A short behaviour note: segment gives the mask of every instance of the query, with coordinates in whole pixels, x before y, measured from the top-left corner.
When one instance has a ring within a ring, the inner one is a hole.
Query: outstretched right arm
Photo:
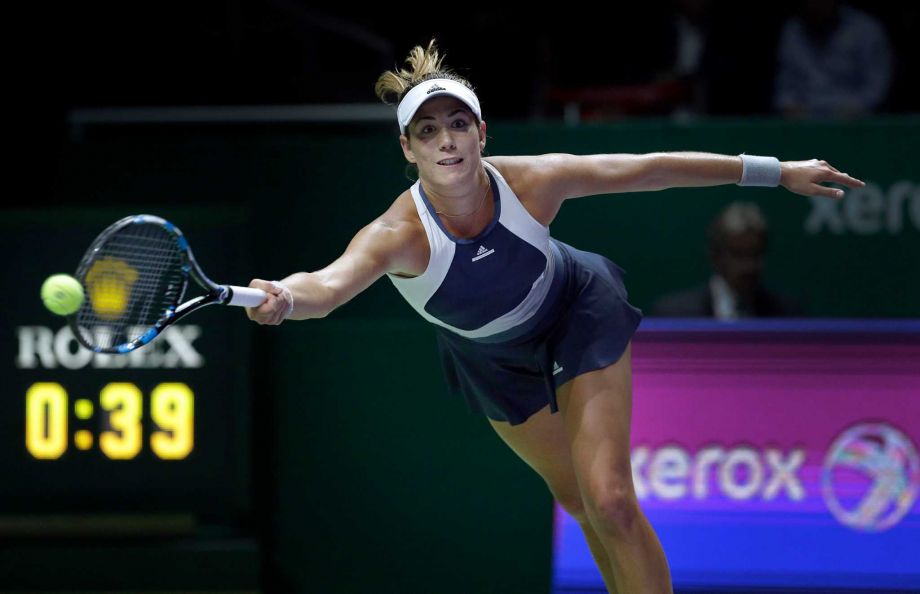
[[[290,297],[285,296],[283,288],[269,281],[254,279],[248,286],[265,290],[269,295],[265,302],[257,308],[247,308],[247,315],[257,323],[274,325],[279,324],[285,319],[303,319],[322,318],[366,289],[384,274],[394,270],[394,264],[400,260],[400,251],[405,250],[407,245],[405,223],[391,223],[378,218],[360,230],[354,237],[342,255],[326,267],[314,272],[299,272],[282,279],[281,283],[290,290]],[[293,298],[293,310],[290,303],[289,298]]]

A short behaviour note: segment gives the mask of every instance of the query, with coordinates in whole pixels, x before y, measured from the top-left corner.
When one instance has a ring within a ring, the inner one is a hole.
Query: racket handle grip
[[[267,299],[267,293],[260,289],[228,285],[228,288],[233,292],[230,300],[225,304],[246,307],[258,307]]]

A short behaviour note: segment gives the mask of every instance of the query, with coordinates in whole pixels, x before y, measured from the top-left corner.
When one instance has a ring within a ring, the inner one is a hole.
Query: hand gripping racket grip
[[[232,305],[246,307],[258,307],[267,299],[267,293],[260,289],[227,285],[226,287],[231,293],[229,299],[223,303],[227,305]]]

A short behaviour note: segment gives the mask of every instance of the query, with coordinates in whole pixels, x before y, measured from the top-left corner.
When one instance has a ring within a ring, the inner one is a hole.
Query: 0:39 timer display
[[[79,429],[73,432],[73,444],[78,451],[87,451],[96,447],[108,458],[114,460],[131,460],[141,452],[145,443],[143,432],[144,394],[135,384],[127,382],[110,382],[100,390],[97,403],[87,398],[72,398],[61,384],[54,382],[37,382],[28,387],[25,396],[25,447],[33,458],[43,460],[58,460],[67,453],[71,435],[70,408],[72,401],[74,416],[81,421],[98,420],[98,435],[87,429]],[[149,417],[154,424],[149,436],[149,446],[154,455],[163,460],[183,460],[192,452],[194,445],[194,393],[185,383],[167,382],[156,385],[149,394]]]
[[[122,205],[111,209],[79,209],[79,216],[36,210],[0,217],[0,250],[22,266],[0,269],[3,286],[31,287],[34,293],[0,315],[0,477],[7,478],[0,487],[0,538],[7,518],[27,518],[44,531],[46,516],[82,523],[87,515],[139,516],[169,514],[193,517],[199,525],[217,525],[242,529],[251,512],[251,414],[252,324],[240,313],[207,308],[185,324],[176,324],[150,344],[127,355],[101,355],[80,347],[67,323],[44,308],[38,289],[50,273],[73,271],[78,263],[73,252],[60,246],[86,247],[111,222],[132,213]],[[248,212],[208,209],[206,217],[198,208],[178,208],[157,213],[179,222],[196,247],[196,255],[216,278],[251,278],[249,248],[245,238],[250,227]],[[55,242],[35,242],[38,229]]]

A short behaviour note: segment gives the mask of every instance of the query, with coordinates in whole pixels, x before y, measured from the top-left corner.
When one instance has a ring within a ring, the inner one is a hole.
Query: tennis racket
[[[85,299],[79,310],[67,319],[77,341],[88,349],[100,353],[128,353],[150,343],[169,326],[198,309],[215,304],[255,307],[263,303],[268,295],[262,290],[237,286],[216,284],[205,275],[195,259],[186,238],[176,226],[157,216],[143,214],[126,217],[110,225],[92,243],[80,263],[75,276],[84,287]],[[183,301],[191,277],[207,293]]]

